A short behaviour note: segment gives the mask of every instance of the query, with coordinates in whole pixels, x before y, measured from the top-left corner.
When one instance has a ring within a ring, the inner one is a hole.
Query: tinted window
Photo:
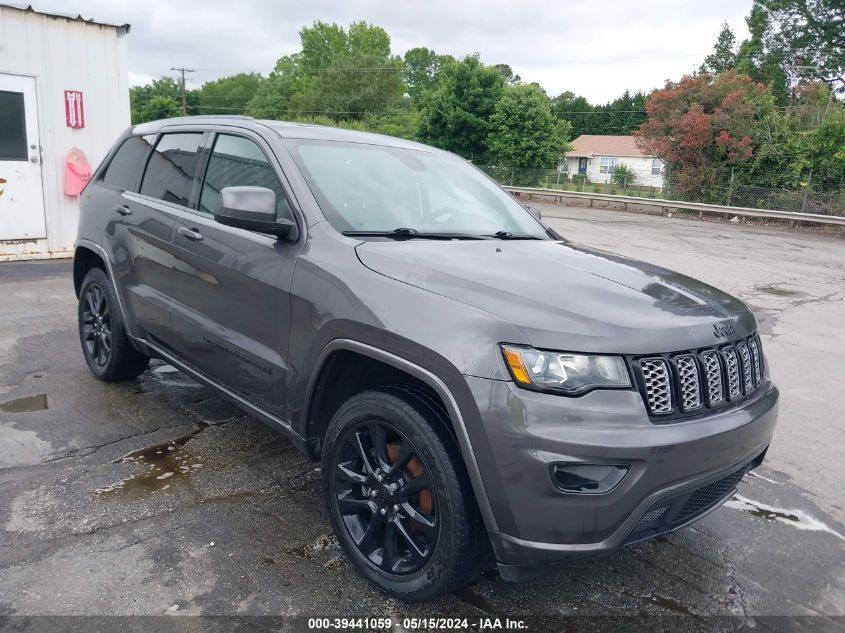
[[[226,187],[235,186],[258,186],[268,188],[275,192],[277,201],[277,218],[292,218],[290,208],[281,184],[274,169],[259,146],[252,140],[236,136],[222,134],[217,136],[207,167],[198,209],[203,213],[212,214],[219,210],[221,205],[221,190]]]
[[[27,160],[27,153],[24,104],[24,94],[16,92],[0,91],[0,160]]]
[[[109,164],[103,178],[103,183],[123,190],[136,191],[144,165],[154,139],[154,135],[130,137],[121,145]]]
[[[140,193],[152,197],[183,206],[188,206],[198,162],[198,151],[202,138],[202,133],[173,133],[163,135],[159,141],[147,164]]]

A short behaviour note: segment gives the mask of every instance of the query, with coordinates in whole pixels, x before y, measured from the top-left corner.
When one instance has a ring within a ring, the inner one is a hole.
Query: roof
[[[80,14],[71,14],[39,11],[29,4],[8,3],[0,2],[0,8],[10,8],[24,12],[53,18],[57,18],[94,25],[112,27],[112,28],[121,29],[126,33],[130,31],[131,25],[127,23],[123,24],[116,24],[103,22],[84,17]]]
[[[419,143],[381,134],[307,123],[254,119],[248,116],[238,115],[200,115],[162,119],[133,125],[133,134],[154,134],[167,125],[226,125],[256,130],[270,128],[282,138],[339,141],[412,149],[430,152],[442,152],[443,150]]]
[[[635,137],[630,135],[581,135],[571,142],[572,150],[565,154],[569,157],[615,156],[634,156],[649,157],[649,155],[639,149],[636,144]]]

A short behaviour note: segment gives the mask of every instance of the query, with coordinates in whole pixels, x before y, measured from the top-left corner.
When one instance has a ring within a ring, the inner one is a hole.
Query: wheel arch
[[[80,245],[75,248],[73,263],[73,279],[75,295],[78,299],[81,287],[85,277],[92,268],[99,268],[103,270],[110,279],[108,267],[102,254],[97,250],[86,245]]]
[[[381,367],[382,375],[393,377],[389,382],[407,382],[421,384],[439,398],[449,418],[450,428],[446,429],[455,440],[470,478],[477,503],[488,530],[496,530],[497,526],[464,420],[454,396],[446,383],[429,370],[392,353],[367,344],[349,339],[333,339],[320,353],[307,388],[302,419],[303,433],[308,450],[314,457],[320,453],[323,434],[334,412],[347,398],[361,390],[359,381],[348,379],[353,372],[347,371],[350,362],[361,361],[368,365],[367,370]],[[329,394],[333,379],[337,376],[343,376],[342,388]]]

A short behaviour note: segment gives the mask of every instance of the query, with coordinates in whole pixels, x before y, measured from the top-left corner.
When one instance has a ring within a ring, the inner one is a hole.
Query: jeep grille
[[[762,350],[757,334],[721,347],[656,356],[635,358],[634,366],[639,368],[640,386],[650,415],[662,417],[698,413],[707,408],[713,408],[738,401],[750,395],[762,384],[764,375]]]

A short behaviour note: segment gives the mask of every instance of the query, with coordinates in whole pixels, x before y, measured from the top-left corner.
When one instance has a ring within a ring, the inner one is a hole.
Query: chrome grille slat
[[[709,350],[702,353],[701,356],[703,362],[706,385],[707,398],[709,405],[721,404],[724,400],[724,393],[722,383],[722,373],[720,361],[715,351]]]
[[[735,400],[741,396],[741,388],[739,362],[736,350],[732,347],[727,347],[722,350],[722,354],[725,362],[728,396],[731,400]]]
[[[748,341],[748,345],[751,352],[752,360],[754,368],[754,380],[755,386],[759,386],[762,381],[762,362],[760,351],[760,347],[757,341],[756,337],[752,336]]]
[[[743,341],[741,341],[736,344],[736,349],[739,355],[741,363],[743,387],[746,395],[750,393],[753,390],[754,384],[751,361],[751,356],[747,344]]]
[[[673,406],[671,383],[668,365],[663,358],[647,358],[640,360],[640,367],[644,381],[648,407],[651,413],[657,415],[664,415],[672,412]]]
[[[678,401],[683,411],[691,411],[701,407],[701,397],[699,383],[699,376],[698,367],[694,356],[690,355],[683,355],[675,358],[675,362],[678,373],[679,387]]]

